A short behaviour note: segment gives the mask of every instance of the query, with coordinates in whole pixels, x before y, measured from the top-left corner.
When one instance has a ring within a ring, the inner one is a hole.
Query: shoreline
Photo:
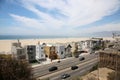
[[[62,43],[75,42],[85,40],[87,40],[93,37],[84,37],[78,38],[74,38],[70,37],[72,38],[54,38],[40,39],[19,39],[22,45],[22,46],[29,45],[35,45],[39,42],[38,41],[41,43]],[[17,42],[18,39],[14,39],[14,40],[9,39],[7,40],[0,40],[0,52],[10,53],[11,51],[11,45],[13,42]],[[113,38],[109,37],[103,37],[103,40],[113,40]]]

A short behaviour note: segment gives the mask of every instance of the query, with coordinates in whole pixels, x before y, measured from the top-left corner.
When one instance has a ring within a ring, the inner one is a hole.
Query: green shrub
[[[0,80],[33,80],[31,72],[31,68],[28,63],[29,62],[23,61],[19,61],[10,57],[10,56],[2,54],[0,54]]]

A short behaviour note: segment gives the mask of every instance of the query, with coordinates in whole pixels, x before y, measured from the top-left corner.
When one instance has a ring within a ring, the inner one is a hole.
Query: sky
[[[67,35],[75,36],[93,33],[97,32],[108,31],[120,31],[120,0],[0,0],[0,35],[58,35],[69,36]]]

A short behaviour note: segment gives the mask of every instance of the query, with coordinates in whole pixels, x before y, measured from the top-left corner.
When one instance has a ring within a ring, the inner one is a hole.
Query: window
[[[20,49],[19,54],[22,54],[22,51]]]
[[[43,57],[43,54],[41,54],[41,57]]]
[[[30,48],[30,50],[33,50],[33,48]]]
[[[63,54],[63,51],[60,53]]]
[[[31,59],[33,59],[33,56],[31,56]]]

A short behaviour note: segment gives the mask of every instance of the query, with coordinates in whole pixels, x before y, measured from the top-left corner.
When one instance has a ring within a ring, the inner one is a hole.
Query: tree
[[[24,61],[20,60],[22,61],[15,60],[17,59],[12,58],[8,55],[0,54],[0,80],[33,80],[31,72],[31,67],[30,67],[28,62]]]

